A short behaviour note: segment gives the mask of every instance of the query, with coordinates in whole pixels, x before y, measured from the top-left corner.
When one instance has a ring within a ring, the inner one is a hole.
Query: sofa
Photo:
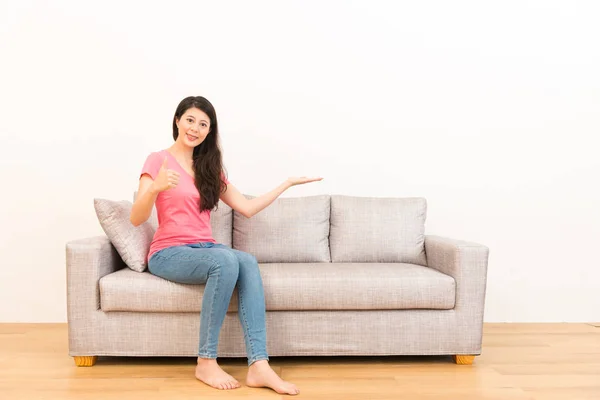
[[[281,197],[252,218],[246,218],[220,201],[218,209],[212,213],[211,224],[215,241],[254,255],[258,261],[265,291],[268,356],[413,355],[448,355],[458,364],[471,364],[482,348],[482,333],[489,249],[485,245],[425,233],[427,202],[425,198],[384,198],[337,195],[317,195],[301,197]],[[139,227],[133,227],[127,218],[132,202],[94,199],[97,213],[101,203],[110,204],[99,216],[105,235],[76,239],[66,243],[67,302],[69,351],[77,366],[93,366],[99,356],[197,356],[200,315],[204,285],[189,285],[170,282],[148,272],[144,259],[157,224],[155,209],[150,219]],[[237,313],[237,292],[235,288],[221,332],[218,349],[218,357],[246,357],[243,335]],[[117,224],[128,233],[117,237],[113,228]],[[132,242],[124,241],[123,235],[140,236]],[[133,249],[138,252],[137,265],[131,263]]]

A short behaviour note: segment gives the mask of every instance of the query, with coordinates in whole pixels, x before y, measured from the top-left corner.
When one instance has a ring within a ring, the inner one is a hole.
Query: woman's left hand
[[[290,177],[286,180],[292,186],[308,183],[322,180],[324,178],[320,177],[307,177],[303,176],[301,177]]]

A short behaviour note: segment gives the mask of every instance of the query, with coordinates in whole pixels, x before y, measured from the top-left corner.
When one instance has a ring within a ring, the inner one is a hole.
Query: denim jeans
[[[263,286],[256,258],[250,254],[233,249],[223,244],[207,242],[169,247],[154,253],[148,263],[149,270],[152,274],[174,282],[188,284],[206,284],[203,296],[200,318],[200,332],[198,357],[217,359],[217,350],[220,331],[236,284],[238,289],[238,314],[243,329],[249,366],[257,360],[268,360],[266,345],[265,302]]]

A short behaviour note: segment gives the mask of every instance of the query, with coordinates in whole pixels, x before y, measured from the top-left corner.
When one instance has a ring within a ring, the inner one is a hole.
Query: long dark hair
[[[199,207],[200,211],[218,209],[218,205],[220,194],[226,191],[226,185],[221,175],[225,176],[218,132],[218,125],[216,113],[214,107],[206,98],[199,96],[190,96],[182,100],[177,107],[173,120],[173,137],[176,141],[179,135],[177,122],[189,108],[196,108],[206,113],[210,120],[210,128],[209,133],[201,144],[195,147],[193,151],[193,166],[195,177],[195,185],[199,192],[200,196],[200,202]]]

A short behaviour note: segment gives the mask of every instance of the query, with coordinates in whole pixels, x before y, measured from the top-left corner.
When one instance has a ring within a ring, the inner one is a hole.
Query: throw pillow
[[[131,269],[138,272],[144,272],[147,267],[147,258],[150,246],[155,232],[158,226],[158,222],[154,208],[151,215],[147,221],[136,227],[130,221],[130,213],[133,205],[132,202],[125,200],[117,201],[95,198],[94,201],[94,206],[98,219],[103,230],[127,266]]]

